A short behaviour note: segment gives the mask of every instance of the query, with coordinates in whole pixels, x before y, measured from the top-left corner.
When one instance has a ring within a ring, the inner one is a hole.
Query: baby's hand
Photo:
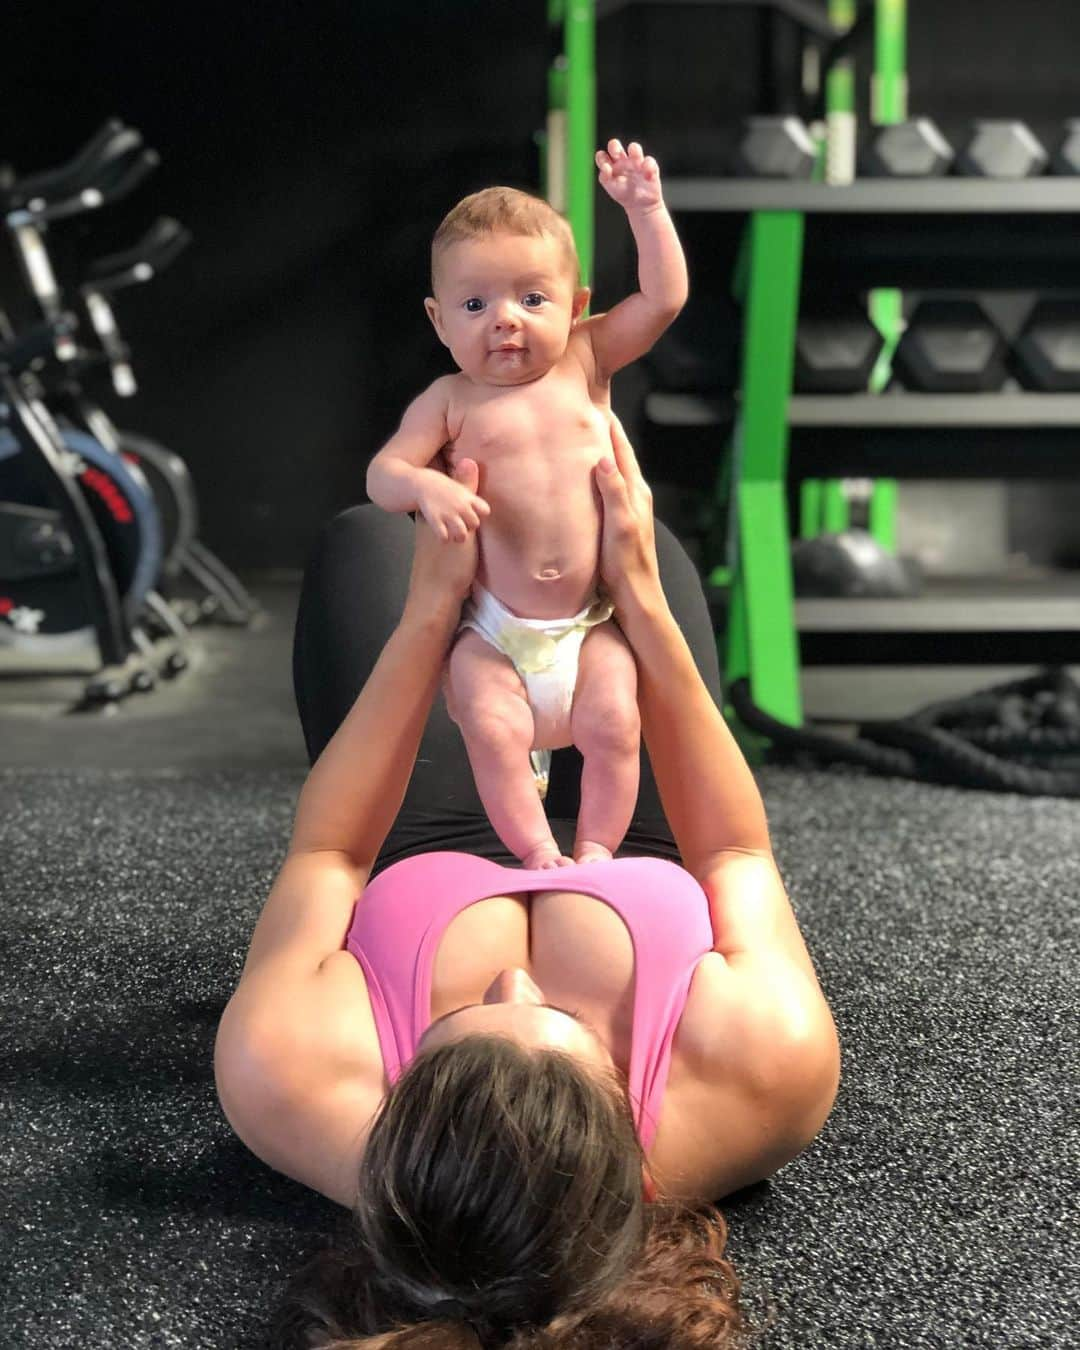
[[[612,139],[605,150],[598,150],[595,157],[599,172],[599,182],[610,197],[624,207],[627,212],[646,211],[663,204],[658,164],[654,158],[645,156],[639,143],[631,142],[627,152],[618,140]]]
[[[464,541],[478,526],[481,518],[490,514],[490,505],[476,493],[479,474],[475,461],[463,458],[457,466],[453,478],[437,471],[423,474],[423,484],[417,494],[417,507],[438,538],[443,541]]]

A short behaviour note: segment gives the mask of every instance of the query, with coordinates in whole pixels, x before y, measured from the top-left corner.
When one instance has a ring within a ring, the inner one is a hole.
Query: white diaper
[[[458,632],[471,628],[509,658],[523,681],[527,698],[534,714],[545,721],[559,722],[568,717],[572,706],[582,643],[589,629],[609,619],[615,610],[610,599],[595,596],[577,615],[562,619],[530,619],[515,615],[484,587],[474,581],[470,598],[465,602]],[[551,757],[550,748],[531,751],[534,773],[541,796],[545,796]]]

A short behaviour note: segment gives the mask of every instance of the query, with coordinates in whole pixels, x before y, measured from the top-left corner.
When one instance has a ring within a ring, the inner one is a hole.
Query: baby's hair
[[[572,232],[568,221],[544,199],[520,190],[503,186],[493,186],[471,194],[456,204],[441,222],[433,238],[431,257],[432,285],[434,291],[440,255],[452,244],[497,233],[552,238],[561,251],[575,287],[579,284],[580,267]]]

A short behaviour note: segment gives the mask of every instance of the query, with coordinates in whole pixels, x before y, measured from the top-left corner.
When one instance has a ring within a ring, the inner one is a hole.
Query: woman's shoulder
[[[661,1193],[692,1202],[714,1200],[771,1175],[805,1148],[820,1130],[836,1095],[838,1067],[830,1029],[796,1028],[784,999],[731,966],[720,953],[710,952],[699,961],[674,1044],[666,1096],[650,1159]]]
[[[347,1206],[371,1124],[388,1087],[365,977],[359,963],[345,950],[327,957],[316,974],[290,989],[287,1016],[262,1018],[243,1041],[233,1037],[225,1054],[219,1049],[215,1062],[219,1100],[230,1125],[246,1146],[269,1166]]]

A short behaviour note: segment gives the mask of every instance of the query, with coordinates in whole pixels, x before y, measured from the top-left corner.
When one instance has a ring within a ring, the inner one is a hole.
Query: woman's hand
[[[602,457],[596,466],[595,479],[602,500],[603,512],[600,564],[601,576],[618,609],[633,601],[662,596],[656,555],[652,492],[644,478],[623,427],[615,415],[610,415],[610,428],[613,458]]]
[[[407,612],[427,616],[449,613],[456,617],[475,577],[478,560],[478,542],[476,529],[470,530],[462,540],[442,540],[418,510],[415,522],[414,550],[406,608]],[[463,458],[450,476],[466,492],[475,495],[479,479],[479,470],[475,461]]]

